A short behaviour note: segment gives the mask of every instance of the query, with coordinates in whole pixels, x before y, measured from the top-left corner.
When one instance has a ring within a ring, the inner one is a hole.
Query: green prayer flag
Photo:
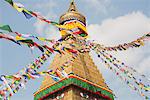
[[[0,94],[0,100],[2,99],[2,96]]]
[[[81,33],[80,36],[85,37],[87,35],[85,33]]]
[[[27,40],[18,40],[18,42],[28,43],[33,44],[35,43],[30,39],[25,39]]]
[[[59,25],[57,24],[59,23],[51,21],[51,24],[55,25]]]
[[[12,31],[9,25],[2,25],[1,27],[0,25],[0,29],[3,30],[10,32],[12,32]]]
[[[12,5],[13,5],[13,1],[11,0],[4,0],[7,2]]]
[[[150,36],[150,34],[145,35],[148,36]]]

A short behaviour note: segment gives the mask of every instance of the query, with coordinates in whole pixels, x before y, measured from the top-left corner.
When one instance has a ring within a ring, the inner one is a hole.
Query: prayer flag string
[[[117,69],[110,65],[111,63],[109,65],[108,61],[109,63],[108,59],[107,59],[102,55],[97,52],[95,52],[99,55],[98,56],[105,65],[107,67],[113,72],[116,74],[114,75],[116,75],[123,81],[132,89],[140,94],[140,96],[142,96],[147,100],[149,99],[149,96],[146,95],[149,95],[148,92],[143,91],[132,83],[133,82],[129,81],[127,77],[123,76],[123,74]],[[103,57],[102,58],[102,56],[103,56]]]
[[[141,37],[136,40],[133,41],[129,43],[120,44],[120,45],[112,47],[104,47],[103,46],[104,50],[109,51],[122,51],[126,50],[130,48],[135,48],[133,47],[137,48],[141,46],[144,46],[144,42],[150,40],[150,33],[146,34],[145,35]]]

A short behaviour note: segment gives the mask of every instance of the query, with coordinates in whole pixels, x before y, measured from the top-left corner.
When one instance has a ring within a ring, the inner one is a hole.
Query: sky
[[[99,43],[103,44],[107,46],[113,46],[119,44],[121,44],[132,41],[145,34],[150,32],[150,0],[75,0],[77,5],[78,11],[85,15],[87,20],[87,27],[89,35],[89,39],[95,40]],[[22,13],[20,13],[15,10],[3,0],[0,0],[0,24],[7,24],[11,26],[13,30],[24,34],[29,33],[49,38],[54,38],[56,39],[60,37],[58,30],[52,26],[37,20],[34,18],[27,20]],[[31,62],[39,55],[40,55],[39,51],[35,49],[33,53],[31,53],[30,49],[24,46],[19,46],[11,42],[4,40],[0,40],[0,75],[8,74],[7,75],[13,74],[17,72],[26,66]],[[15,2],[19,2],[23,4],[26,8],[30,10],[39,12],[48,19],[56,21],[59,21],[59,17],[64,13],[65,13],[69,6],[69,0],[14,0]],[[138,48],[130,49],[126,51],[114,52],[109,52],[116,57],[124,62],[128,65],[134,68],[139,72],[144,74],[148,77],[150,77],[150,73],[148,69],[150,68],[149,64],[150,60],[150,44],[148,41],[145,46]],[[113,91],[117,97],[116,100],[134,100],[144,100],[137,93],[132,90],[113,73],[104,66],[96,56],[94,53],[90,53],[95,63],[100,71],[103,75],[107,84]],[[33,94],[39,87],[41,83],[43,78],[30,81],[26,86],[26,89],[21,90],[10,99],[12,100],[33,100]],[[42,69],[46,69],[49,65],[52,60],[52,57],[44,65]]]

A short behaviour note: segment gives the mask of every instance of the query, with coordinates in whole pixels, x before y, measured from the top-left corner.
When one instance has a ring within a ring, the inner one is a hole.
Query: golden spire
[[[81,22],[85,25],[86,25],[86,19],[82,14],[78,12],[75,4],[74,0],[71,0],[69,8],[67,12],[60,17],[59,23],[62,24],[63,24],[68,21],[73,20],[77,20]]]
[[[70,4],[70,8],[69,6],[68,12],[72,12],[73,11],[77,12],[76,6],[74,0],[72,0]]]

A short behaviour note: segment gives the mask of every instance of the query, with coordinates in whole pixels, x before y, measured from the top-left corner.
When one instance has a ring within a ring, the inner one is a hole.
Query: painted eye
[[[62,93],[61,95],[62,99],[64,97],[64,93]]]
[[[81,97],[83,97],[83,93],[80,93]]]
[[[86,94],[81,92],[80,95],[82,97],[88,99],[90,97]]]
[[[61,98],[58,96],[55,98],[58,100]]]

